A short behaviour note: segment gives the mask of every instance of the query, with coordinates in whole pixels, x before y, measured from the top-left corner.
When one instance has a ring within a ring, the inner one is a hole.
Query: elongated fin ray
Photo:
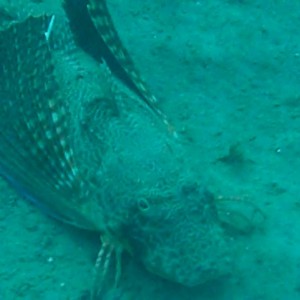
[[[45,208],[49,209],[51,214],[56,215],[64,221],[84,228],[93,229],[93,225],[85,218],[79,200],[82,183],[74,159],[74,155],[70,139],[69,117],[66,103],[62,99],[58,92],[60,88],[54,77],[54,67],[48,43],[45,35],[50,19],[47,15],[39,17],[30,17],[20,23],[14,23],[7,29],[0,32],[0,59],[2,63],[0,67],[0,169],[1,175],[5,178],[21,193],[32,201]]]
[[[148,105],[152,107],[157,101],[154,95],[149,91],[139,73],[136,69],[132,60],[130,56],[125,48],[122,43],[117,32],[114,27],[112,19],[107,8],[106,1],[102,0],[90,0],[88,6],[88,10],[93,23],[99,34],[120,65],[124,70],[133,83],[142,98],[146,101]]]
[[[171,127],[165,115],[157,108],[156,104],[157,100],[155,96],[151,93],[145,83],[140,74],[137,70],[127,50],[123,45],[119,36],[114,26],[113,21],[109,13],[106,2],[105,0],[89,0],[89,3],[87,7],[91,18],[96,29],[97,29],[98,33],[120,66],[128,76],[136,90],[139,95],[151,110],[160,117],[163,121],[170,129]]]

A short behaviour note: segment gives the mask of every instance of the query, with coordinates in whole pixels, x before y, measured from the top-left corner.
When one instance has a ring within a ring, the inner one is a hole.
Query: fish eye
[[[138,202],[138,206],[141,212],[142,211],[144,212],[148,210],[150,206],[148,201],[146,199],[142,198],[143,199],[139,199]]]

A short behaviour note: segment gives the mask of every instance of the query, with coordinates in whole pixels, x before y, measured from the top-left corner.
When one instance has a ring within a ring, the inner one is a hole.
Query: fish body
[[[24,196],[64,222],[89,230],[97,231],[103,238],[103,246],[99,255],[98,264],[104,264],[115,248],[117,253],[127,250],[152,273],[187,286],[192,286],[206,282],[228,272],[228,246],[218,219],[213,196],[197,182],[189,161],[182,146],[162,128],[156,114],[149,113],[150,97],[134,74],[131,67],[125,68],[143,95],[136,95],[115,77],[105,63],[101,64],[78,46],[66,16],[55,16],[54,26],[52,15],[30,16],[17,22],[13,22],[7,27],[0,30],[0,56],[2,63],[0,70],[0,174]],[[97,18],[98,2],[91,0],[88,9],[99,34],[101,34],[101,21]],[[104,11],[105,19],[109,19],[108,11]],[[114,55],[117,48],[110,46]],[[125,65],[125,61],[120,60],[120,64]]]

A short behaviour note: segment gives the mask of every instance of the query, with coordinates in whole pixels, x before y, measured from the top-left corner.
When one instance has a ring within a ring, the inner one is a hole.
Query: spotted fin
[[[113,24],[113,22],[108,10],[107,5],[105,0],[90,0],[88,6],[88,10],[93,23],[99,34],[119,64],[124,70],[134,85],[140,96],[146,101],[149,106],[153,106],[157,101],[155,97],[148,89],[144,81],[139,73],[136,69],[132,60],[126,49],[125,49]]]
[[[156,97],[151,93],[145,83],[140,74],[137,70],[128,52],[123,45],[119,36],[114,26],[113,21],[111,17],[105,0],[88,0],[89,4],[87,6],[89,14],[96,29],[98,33],[112,54],[131,82],[138,94],[141,98],[153,112],[161,118],[167,126],[171,127],[165,115],[158,109],[156,105],[157,101]]]
[[[50,213],[66,222],[93,230],[93,226],[84,215],[85,205],[81,205],[80,192],[82,185],[78,169],[76,165],[70,137],[69,118],[70,118],[66,104],[59,94],[60,86],[55,80],[54,71],[55,67],[52,61],[51,52],[45,34],[52,18],[45,16],[39,17],[29,17],[20,23],[13,23],[5,30],[0,31],[0,122],[0,174],[16,189],[25,197]]]

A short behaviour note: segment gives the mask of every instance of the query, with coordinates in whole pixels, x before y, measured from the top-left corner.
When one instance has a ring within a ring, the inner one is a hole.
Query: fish
[[[158,118],[148,111],[149,103],[145,100],[141,106],[140,96],[130,90],[114,76],[107,64],[98,61],[79,47],[67,17],[63,14],[54,16],[47,14],[32,16],[11,23],[0,31],[0,174],[21,195],[55,218],[82,229],[97,232],[101,238],[101,245],[96,265],[97,272],[95,298],[114,261],[116,282],[120,282],[122,253],[126,251],[148,271],[158,276],[185,286],[197,286],[231,272],[233,260],[230,255],[229,239],[221,226],[213,194],[206,189],[194,172],[184,146],[163,129]],[[96,15],[98,2],[90,0],[89,13],[101,23]],[[108,11],[102,11],[107,17]],[[137,83],[142,92],[141,84]]]

